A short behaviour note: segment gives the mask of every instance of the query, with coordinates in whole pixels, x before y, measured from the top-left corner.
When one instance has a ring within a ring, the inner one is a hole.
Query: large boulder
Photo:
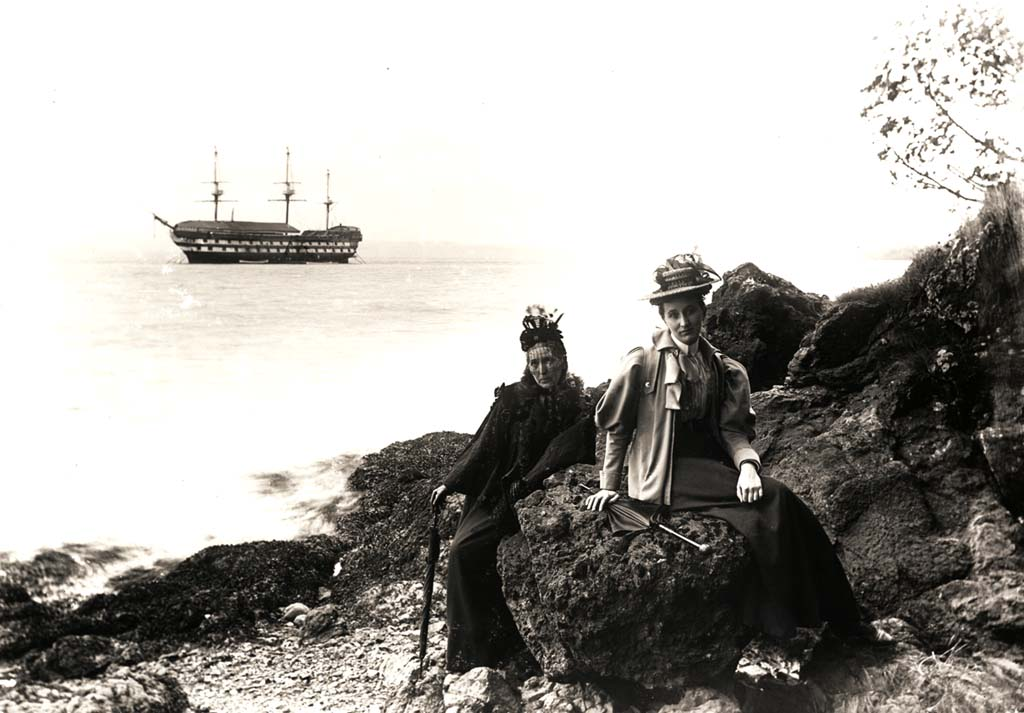
[[[724,274],[722,286],[715,292],[707,311],[706,324],[710,342],[746,366],[753,391],[761,390],[783,382],[787,372],[787,366],[805,334],[812,330],[828,304],[827,298],[802,291],[784,279],[763,271],[751,263],[745,263]]]
[[[722,522],[691,513],[675,514],[670,525],[694,539],[711,545],[705,553],[663,532],[644,532],[634,536],[615,537],[610,534],[605,515],[586,510],[580,505],[587,493],[580,485],[595,480],[593,467],[577,465],[552,478],[546,490],[537,491],[516,505],[522,532],[500,543],[498,559],[506,600],[527,645],[549,677],[561,680],[582,676],[624,679],[648,688],[673,688],[709,679],[733,666],[745,641],[736,603],[750,561],[742,538]]]

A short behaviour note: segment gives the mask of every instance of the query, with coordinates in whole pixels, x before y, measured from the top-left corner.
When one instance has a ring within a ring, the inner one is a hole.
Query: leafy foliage
[[[998,132],[988,130],[1013,103],[1012,85],[1024,66],[1024,44],[1016,40],[999,16],[983,9],[968,9],[961,6],[901,38],[870,84],[862,90],[871,98],[861,115],[879,128],[880,159],[890,164],[893,181],[906,177],[922,188],[943,190],[964,200],[981,202],[986,189],[1005,181],[1024,160],[1024,151]]]

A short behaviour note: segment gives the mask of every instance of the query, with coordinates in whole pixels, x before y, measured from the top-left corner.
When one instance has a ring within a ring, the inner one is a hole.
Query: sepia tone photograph
[[[1002,0],[735,3],[611,2],[179,2],[162,5],[104,1],[23,3],[6,10],[0,181],[9,231],[0,278],[3,488],[0,492],[0,713],[917,713],[1024,713],[1024,8]]]

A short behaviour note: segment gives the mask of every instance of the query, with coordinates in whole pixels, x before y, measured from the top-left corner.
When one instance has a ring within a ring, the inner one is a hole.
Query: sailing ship
[[[327,212],[324,230],[298,230],[289,224],[291,202],[303,200],[295,198],[295,186],[298,182],[292,180],[290,169],[290,149],[286,149],[286,165],[283,198],[270,200],[285,203],[284,223],[245,221],[235,221],[233,214],[230,220],[219,220],[219,204],[226,202],[218,175],[218,154],[215,148],[211,199],[206,201],[214,204],[213,220],[191,220],[172,224],[154,214],[155,219],[170,229],[172,241],[184,254],[189,263],[347,263],[355,257],[362,235],[358,227],[339,224],[330,226],[331,207],[335,204],[330,197],[330,171],[326,177],[326,197],[323,203]]]

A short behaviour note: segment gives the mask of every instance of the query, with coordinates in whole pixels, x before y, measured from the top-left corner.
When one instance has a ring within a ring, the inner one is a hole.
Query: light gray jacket
[[[654,333],[652,347],[636,347],[624,358],[621,370],[597,405],[595,419],[597,426],[607,431],[606,451],[601,477],[601,488],[613,490],[618,489],[628,450],[628,494],[639,500],[671,504],[673,448],[676,411],[666,408],[666,376],[678,371],[676,359],[677,348],[668,331],[663,329]],[[750,406],[750,386],[746,371],[740,363],[722,354],[702,337],[698,345],[702,355],[715,371],[709,422],[712,432],[738,469],[743,462],[751,460],[760,471],[760,458],[750,444],[754,437],[755,414]]]

